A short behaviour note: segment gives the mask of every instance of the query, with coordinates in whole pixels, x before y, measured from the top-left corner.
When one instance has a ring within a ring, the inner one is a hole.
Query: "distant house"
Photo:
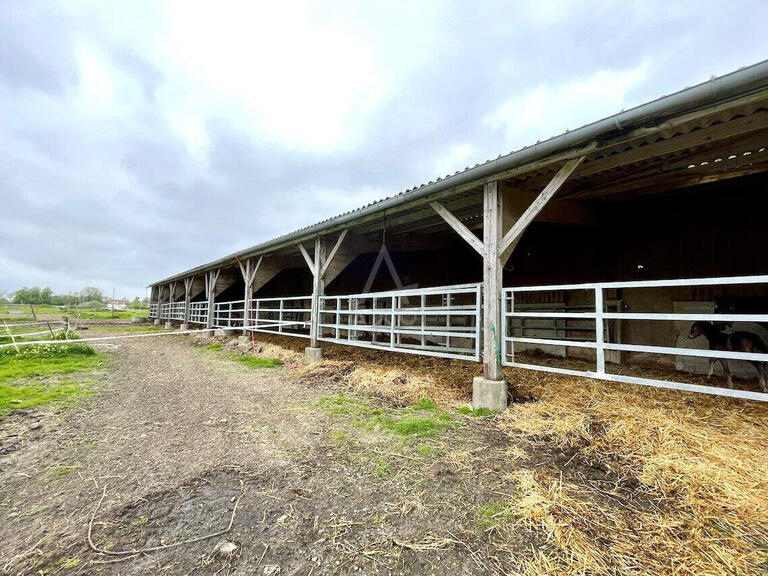
[[[111,299],[106,301],[106,305],[107,309],[112,310],[124,310],[128,308],[129,303],[128,299],[122,298],[124,299]]]

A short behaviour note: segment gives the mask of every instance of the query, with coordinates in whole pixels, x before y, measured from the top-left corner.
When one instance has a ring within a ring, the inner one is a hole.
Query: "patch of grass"
[[[283,366],[283,361],[278,359],[265,357],[261,357],[249,355],[232,355],[230,358],[245,365],[252,368],[274,368]]]
[[[12,348],[0,349],[0,384],[11,381],[34,377],[42,377],[88,370],[103,364],[104,358],[88,345],[84,344],[54,345],[42,344],[31,346],[22,347],[18,353]]]
[[[61,569],[65,570],[79,566],[82,562],[82,559],[78,557],[74,557],[70,559],[62,559],[61,564]]]
[[[0,415],[7,410],[27,409],[52,402],[71,401],[90,394],[90,381],[75,380],[71,378],[58,379],[47,382],[27,382],[33,378],[46,378],[91,370],[104,364],[105,358],[88,345],[75,343],[57,346],[46,344],[22,347],[18,353],[14,348],[0,349]]]
[[[493,529],[512,520],[513,515],[507,503],[503,501],[495,501],[478,507],[476,512],[479,524],[485,531]]]
[[[275,368],[283,366],[283,361],[278,359],[273,358],[256,356],[248,354],[241,355],[241,354],[227,353],[223,355],[229,359],[240,363],[252,368]],[[225,346],[220,342],[213,342],[204,346],[205,350],[216,351],[223,351]]]
[[[152,324],[131,324],[117,325],[95,324],[91,327],[101,332],[128,333],[126,334],[141,333],[166,332],[164,327],[160,325],[156,326]]]
[[[439,411],[439,408],[435,402],[429,398],[423,397],[416,402],[411,408],[417,411]]]
[[[473,409],[469,406],[461,406],[457,411],[463,415],[474,417],[491,417],[496,416],[499,412],[484,408]]]
[[[3,412],[9,410],[18,410],[31,408],[53,402],[70,402],[90,395],[90,382],[70,381],[59,381],[48,384],[22,385],[0,384],[0,419]]]
[[[79,310],[73,309],[64,312],[64,315],[68,315],[70,318],[74,318],[78,316],[85,319],[129,319],[134,316],[148,317],[148,309],[137,309],[115,310],[114,313],[110,310],[97,310],[84,308]],[[58,312],[63,312],[59,310]]]
[[[429,437],[434,436],[436,432],[440,431],[447,428],[449,421],[444,418],[427,416],[408,416],[400,417],[378,416],[371,420],[372,424],[380,426],[384,430],[403,436]]]
[[[374,472],[378,477],[382,477],[388,474],[391,470],[390,463],[386,459],[382,458],[378,458],[376,462],[376,466],[375,467]]]
[[[339,444],[348,444],[351,440],[350,436],[346,432],[339,430],[334,429],[329,432],[329,436],[332,441]]]
[[[380,409],[374,407],[358,398],[343,394],[321,397],[318,404],[321,409],[328,414],[333,415],[347,415],[359,417],[380,415],[382,413]]]
[[[144,516],[142,516],[137,519],[131,522],[130,521],[131,526],[137,527],[141,527],[148,523],[148,517]]]
[[[52,470],[52,474],[57,477],[62,477],[68,475],[76,470],[81,466],[77,465],[64,465],[56,467]]]
[[[438,449],[430,444],[424,443],[420,443],[413,448],[420,454],[426,456],[431,456],[437,454]]]
[[[319,400],[319,407],[329,415],[342,415],[354,418],[352,424],[370,430],[378,428],[400,436],[427,437],[434,436],[437,432],[452,427],[454,423],[452,417],[443,411],[431,400],[425,397],[410,407],[396,410],[385,413],[379,408],[374,407],[359,398],[342,394],[330,396],[325,396]]]

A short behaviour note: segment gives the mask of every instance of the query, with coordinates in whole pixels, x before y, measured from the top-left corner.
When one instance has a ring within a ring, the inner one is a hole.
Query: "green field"
[[[0,349],[0,419],[6,411],[30,408],[51,402],[70,401],[90,393],[90,380],[75,377],[75,374],[89,371],[104,365],[107,359],[83,342],[57,346],[46,344],[23,347],[18,351],[13,347]]]
[[[131,309],[114,311],[103,309],[96,310],[87,308],[61,308],[53,306],[34,306],[34,312],[40,319],[55,319],[59,320],[67,317],[72,320],[77,318],[88,319],[129,319],[134,316],[147,317],[148,309]],[[28,305],[0,305],[0,321],[4,320],[10,323],[16,322],[33,321],[34,317],[32,311]]]

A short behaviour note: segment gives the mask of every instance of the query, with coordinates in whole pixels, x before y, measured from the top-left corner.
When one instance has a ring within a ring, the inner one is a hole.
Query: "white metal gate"
[[[200,301],[198,302],[190,302],[188,319],[189,323],[200,324],[207,325],[208,305],[208,301]]]
[[[249,327],[251,331],[309,338],[309,331],[311,316],[311,296],[300,296],[296,297],[272,298],[255,299],[251,301]]]
[[[320,298],[319,340],[362,347],[400,351],[415,354],[480,361],[481,284],[462,285],[337,296],[325,296]]]
[[[606,371],[606,351],[633,352],[651,354],[768,362],[768,354],[677,347],[628,344],[606,341],[606,321],[622,321],[751,322],[768,323],[768,314],[708,313],[690,313],[605,312],[605,291],[611,289],[711,286],[733,286],[755,284],[768,284],[768,276],[737,277],[600,283],[592,284],[558,285],[508,288],[503,290],[502,301],[503,326],[502,361],[504,365],[534,370],[665,388],[768,401],[768,394],[750,391],[722,388],[617,374]],[[584,348],[595,351],[595,370],[578,370],[515,361],[515,343],[522,344]],[[524,292],[587,291],[593,294],[591,310],[587,311],[542,311],[520,310],[515,307],[516,296]],[[516,336],[514,332],[516,320],[525,318],[548,318],[592,321],[592,338],[568,338]]]

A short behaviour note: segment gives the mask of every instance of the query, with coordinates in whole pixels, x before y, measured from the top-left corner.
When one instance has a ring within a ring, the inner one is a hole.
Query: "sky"
[[[416,1],[326,2],[175,2],[32,1],[0,0],[0,294],[31,285],[49,286],[61,294],[92,285],[124,297],[145,296],[148,283],[242,249],[671,92],[768,58],[768,2],[422,2]]]

